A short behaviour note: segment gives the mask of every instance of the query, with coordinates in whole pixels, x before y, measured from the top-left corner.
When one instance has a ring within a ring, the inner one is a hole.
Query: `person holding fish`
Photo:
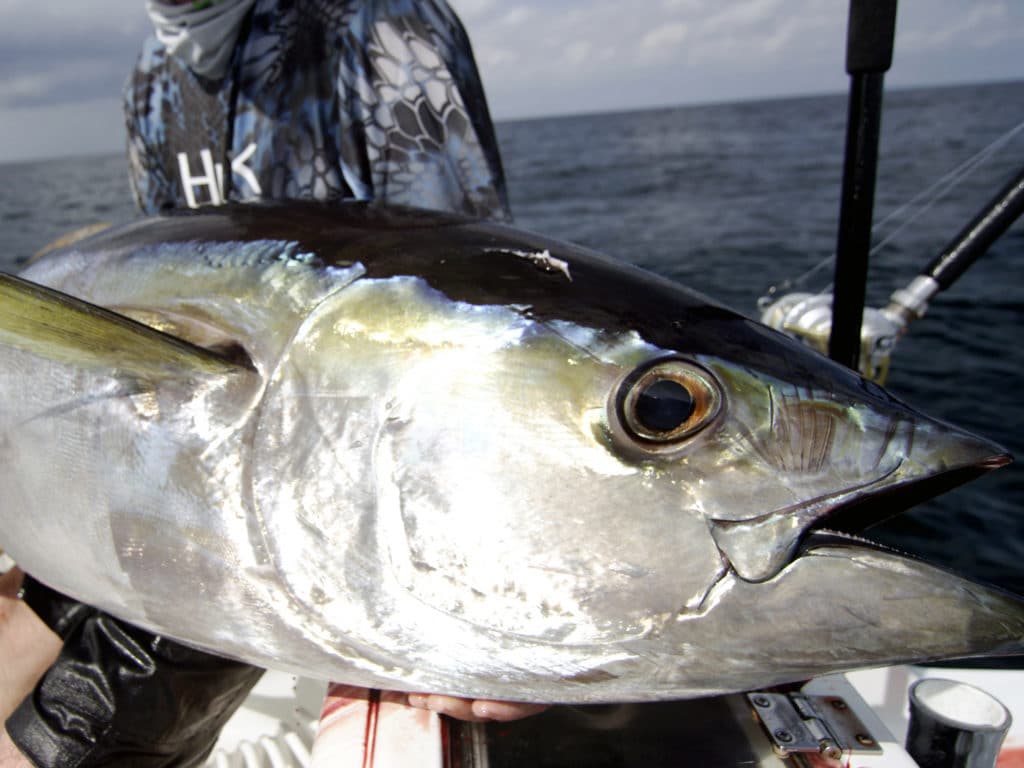
[[[147,7],[155,28],[125,89],[131,184],[140,210],[148,215],[169,209],[272,199],[372,199],[501,220],[510,218],[503,171],[485,98],[465,30],[444,0],[338,0],[329,3],[310,0],[149,0]],[[53,591],[14,569],[3,576],[0,610],[0,681],[5,683],[0,712],[6,716],[24,693],[31,692],[12,713],[0,738],[0,765],[67,766],[75,765],[189,766],[202,764],[223,725],[258,680],[262,670],[190,649],[130,626]],[[408,703],[468,720],[507,720],[526,716],[544,707],[414,693]]]

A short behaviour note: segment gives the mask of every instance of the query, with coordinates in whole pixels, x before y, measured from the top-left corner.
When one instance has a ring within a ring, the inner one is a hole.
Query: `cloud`
[[[847,3],[827,0],[638,0],[626,6],[619,0],[565,0],[559,3],[519,0],[512,7],[487,0],[449,0],[466,20],[494,113],[499,116],[612,109],[806,93],[835,92],[846,90],[845,58]],[[1024,41],[1024,2],[1013,0],[900,0],[895,65],[889,76],[900,84],[955,82],[1021,77],[1013,47]]]
[[[150,30],[142,0],[94,0],[90,2],[29,2],[25,0],[8,0],[0,5],[0,106],[8,108],[88,101],[118,94],[140,49],[141,41]]]
[[[827,68],[818,60],[808,63],[809,72],[831,69],[835,74],[828,87],[842,87],[842,51],[845,13],[836,13],[834,0],[743,0],[723,4],[715,0],[638,0],[627,8],[618,0],[593,0],[543,4],[529,1],[483,14],[475,6],[473,23],[467,23],[494,112],[501,117],[513,113],[537,114],[552,109],[563,112],[717,100],[737,94],[735,86],[760,75],[766,77],[785,60],[830,57]],[[508,16],[529,21],[508,25]],[[460,14],[464,0],[451,0]],[[756,86],[747,84],[745,96]]]
[[[65,58],[58,67],[51,62],[35,62],[29,58],[23,59],[20,66],[0,79],[0,107],[13,108],[82,102],[119,94],[129,72],[129,68],[116,65],[100,57],[91,57],[80,54],[73,58]]]
[[[744,0],[740,2],[715,4],[715,12],[707,13],[710,9],[700,11],[707,17],[701,26],[705,33],[713,35],[724,30],[730,33],[755,31],[764,32],[764,25],[769,25],[778,20],[780,0]]]
[[[675,48],[687,38],[689,28],[686,23],[674,22],[666,25],[656,27],[642,37],[639,44],[640,48],[652,52],[662,51],[667,48]]]
[[[25,159],[87,154],[124,152],[125,134],[122,106],[119,98],[106,98],[72,103],[12,109],[0,109],[0,163]]]
[[[564,45],[562,57],[564,61],[570,66],[577,67],[588,62],[592,47],[591,43],[585,40],[578,40]]]
[[[459,0],[451,5],[457,6],[457,11],[464,24],[468,24],[482,19],[486,19],[492,16],[496,9],[501,7],[497,0]]]
[[[1019,3],[1012,6],[1002,0],[992,2],[981,2],[973,4],[962,13],[954,15],[940,14],[919,14],[913,8],[905,19],[902,15],[898,20],[898,51],[911,55],[948,50],[952,48],[967,48],[984,49],[1007,42],[1024,40],[1024,16]],[[905,31],[901,29],[905,23],[911,27]]]
[[[497,24],[505,26],[521,26],[536,16],[533,10],[524,6],[517,6],[510,9],[497,19]]]

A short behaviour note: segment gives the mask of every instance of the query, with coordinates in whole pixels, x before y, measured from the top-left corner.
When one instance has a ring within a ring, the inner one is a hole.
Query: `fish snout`
[[[738,575],[746,581],[763,582],[775,576],[794,559],[801,541],[814,530],[833,529],[856,533],[1011,461],[1009,454],[999,445],[960,429],[922,415],[896,402],[843,404],[824,397],[786,397],[775,395],[762,429],[749,431],[747,464],[754,479],[742,489],[757,506],[744,505],[735,491],[719,500],[708,521],[716,545]]]

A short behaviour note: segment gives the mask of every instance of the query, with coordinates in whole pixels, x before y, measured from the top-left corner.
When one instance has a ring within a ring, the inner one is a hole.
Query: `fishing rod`
[[[1024,167],[997,194],[940,252],[933,260],[906,288],[898,290],[891,295],[889,305],[882,311],[901,318],[904,328],[912,321],[923,316],[931,299],[939,292],[948,288],[1024,213]]]

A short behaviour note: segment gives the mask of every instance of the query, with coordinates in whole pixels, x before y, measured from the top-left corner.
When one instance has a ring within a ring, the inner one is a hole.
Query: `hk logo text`
[[[188,207],[198,208],[200,196],[196,193],[205,189],[212,205],[222,205],[225,201],[224,168],[222,163],[214,163],[212,153],[209,149],[202,149],[199,154],[201,165],[201,171],[192,172],[187,153],[178,153],[177,157],[181,182]],[[255,152],[257,148],[256,143],[251,143],[230,162],[230,169],[235,179],[239,179],[247,185],[255,196],[259,196],[263,193],[258,180],[252,169],[244,164]]]

